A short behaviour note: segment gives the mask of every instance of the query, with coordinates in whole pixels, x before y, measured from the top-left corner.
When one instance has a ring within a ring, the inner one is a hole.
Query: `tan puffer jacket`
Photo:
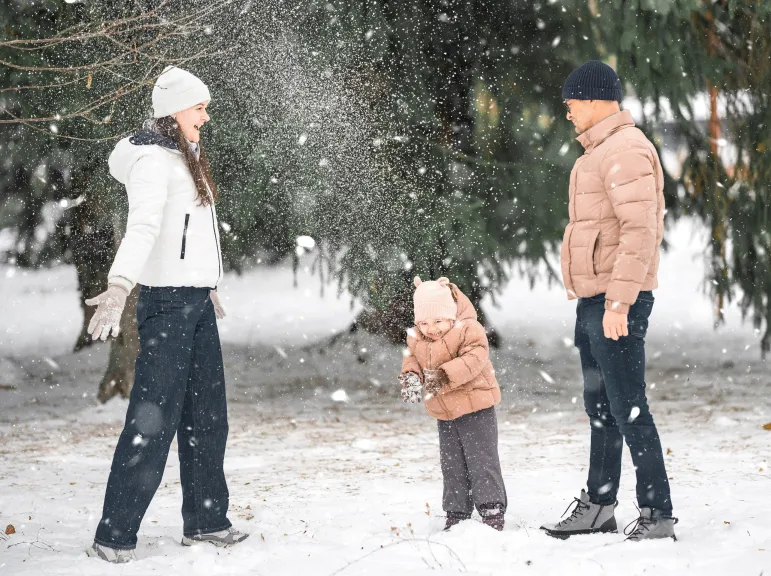
[[[659,248],[663,235],[664,200],[662,168],[655,148],[637,127],[629,111],[622,111],[606,118],[579,136],[578,140],[585,149],[584,155],[576,161],[571,174],[569,194],[569,212],[570,222],[565,231],[561,255],[563,280],[570,300],[606,293],[606,308],[626,314],[641,290],[654,290],[658,285]]]
[[[470,300],[453,284],[449,284],[458,307],[457,319],[453,328],[440,340],[432,341],[424,337],[418,327],[409,330],[407,341],[410,354],[404,357],[401,373],[417,372],[423,380],[422,369],[443,369],[450,381],[440,393],[425,399],[425,408],[430,415],[440,420],[453,420],[467,414],[497,405],[501,399],[501,393],[489,355],[489,347],[484,327],[477,321],[477,314]]]

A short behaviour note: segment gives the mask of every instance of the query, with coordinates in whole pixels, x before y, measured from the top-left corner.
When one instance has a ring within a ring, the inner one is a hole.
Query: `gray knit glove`
[[[117,337],[120,331],[120,322],[123,310],[129,293],[123,286],[115,284],[111,284],[106,291],[93,298],[86,300],[85,304],[89,306],[98,306],[88,326],[88,333],[91,334],[94,341],[98,338],[104,341],[109,337],[110,333]]]
[[[425,387],[425,391],[427,395],[435,395],[440,393],[443,387],[449,383],[446,373],[441,369],[424,369],[423,372]]]
[[[417,404],[422,402],[422,389],[423,387],[418,374],[414,372],[408,372],[399,376],[399,382],[401,385],[401,394],[403,402],[413,404]]]

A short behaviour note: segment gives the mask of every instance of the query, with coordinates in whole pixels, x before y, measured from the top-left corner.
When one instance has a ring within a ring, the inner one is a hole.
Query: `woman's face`
[[[209,103],[208,100],[176,113],[172,116],[176,121],[185,137],[188,141],[196,143],[200,141],[200,128],[211,119],[206,110]]]
[[[454,321],[450,319],[432,318],[419,322],[418,326],[424,336],[431,340],[440,340],[453,327]]]

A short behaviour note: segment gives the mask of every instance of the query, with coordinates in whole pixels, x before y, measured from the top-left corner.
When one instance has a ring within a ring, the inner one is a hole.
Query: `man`
[[[629,447],[637,474],[637,494],[640,516],[629,534],[628,541],[675,537],[669,486],[660,440],[647,404],[645,389],[645,336],[654,300],[652,290],[656,288],[664,209],[662,168],[655,148],[636,126],[629,111],[621,111],[622,89],[620,79],[611,67],[594,60],[573,71],[563,87],[563,99],[568,109],[567,117],[574,125],[585,152],[572,169],[569,193],[569,222],[564,235],[561,259],[563,278],[569,299],[578,299],[575,344],[580,353],[584,383],[584,404],[590,419],[591,445],[587,491],[582,490],[568,519],[541,527],[551,536],[563,538],[578,534],[617,532],[615,509],[621,470],[623,438]]]

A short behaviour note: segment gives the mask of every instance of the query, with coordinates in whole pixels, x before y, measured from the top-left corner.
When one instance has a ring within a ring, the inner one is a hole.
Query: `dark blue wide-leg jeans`
[[[223,466],[228,430],[224,373],[221,348],[214,309],[207,288],[151,288],[142,286],[137,306],[137,318],[141,351],[136,362],[136,373],[124,427],[117,444],[106,491],[102,518],[97,528],[95,542],[117,549],[135,549],[141,521],[161,481],[172,439],[177,435],[183,502],[182,507],[183,531],[186,536],[222,530],[232,526],[227,517],[229,497]]]

